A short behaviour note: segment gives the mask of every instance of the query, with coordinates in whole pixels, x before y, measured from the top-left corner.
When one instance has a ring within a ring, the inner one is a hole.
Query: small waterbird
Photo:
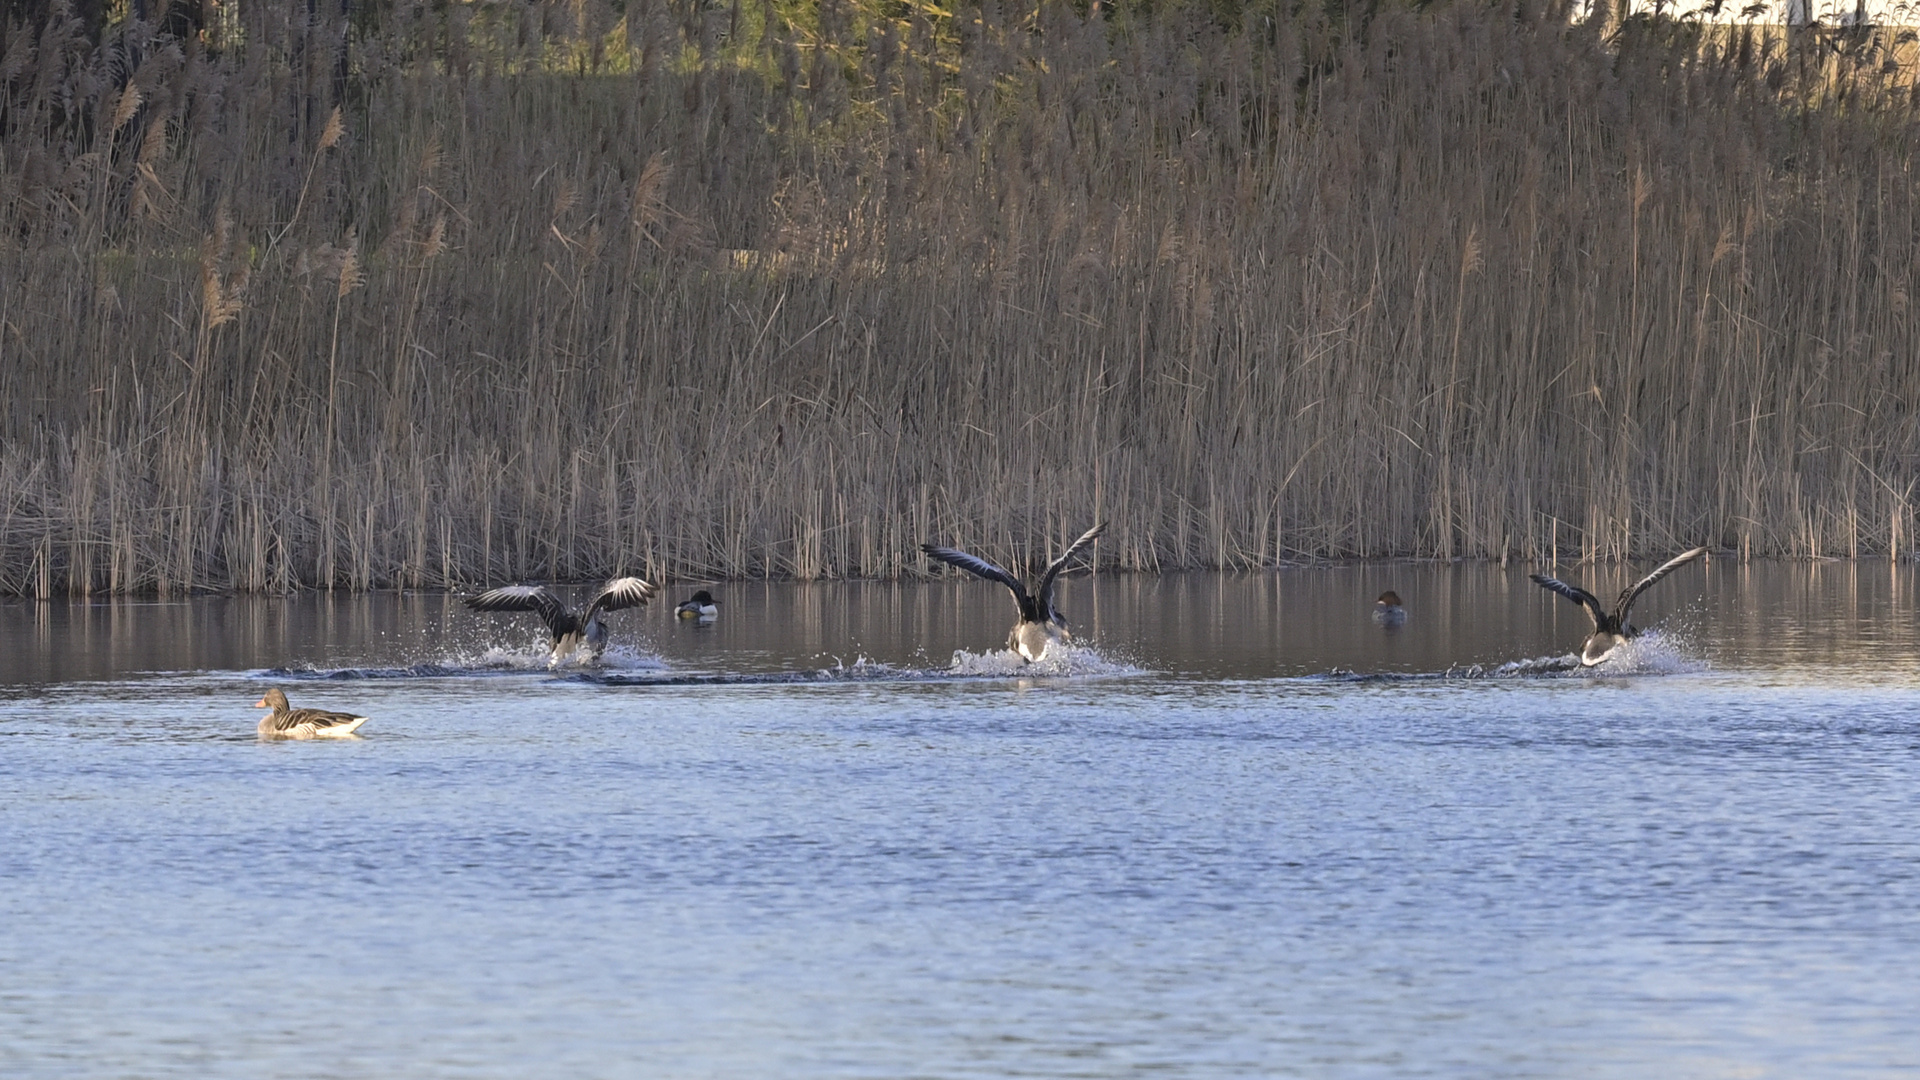
[[[1382,593],[1377,599],[1370,618],[1381,626],[1396,627],[1406,623],[1407,614],[1397,593],[1390,590]]]
[[[1001,567],[959,550],[930,544],[921,544],[921,550],[931,557],[986,579],[1002,583],[1012,592],[1019,611],[1019,619],[1008,635],[1008,646],[1029,663],[1042,659],[1053,642],[1071,640],[1066,622],[1053,603],[1056,579],[1074,558],[1093,543],[1105,526],[1103,522],[1086,531],[1046,568],[1033,592],[1029,592],[1022,580]]]
[[[1627,621],[1629,610],[1640,593],[1678,568],[1706,554],[1709,548],[1703,546],[1692,549],[1666,562],[1621,592],[1612,612],[1606,611],[1595,596],[1583,589],[1543,574],[1530,575],[1534,582],[1585,607],[1594,624],[1594,631],[1585,640],[1580,657],[1581,666],[1593,666],[1605,662],[1621,644],[1639,635],[1640,631]]]
[[[675,610],[676,617],[681,620],[696,621],[700,623],[709,623],[717,619],[717,603],[707,590],[700,590],[687,600],[680,603]]]
[[[657,591],[652,585],[637,577],[626,576],[612,579],[603,586],[581,613],[572,609],[545,586],[513,585],[494,589],[465,601],[468,606],[479,611],[532,611],[538,613],[551,632],[552,644],[549,666],[557,666],[580,652],[586,662],[597,661],[604,651],[607,633],[602,614],[645,604]]]
[[[257,732],[261,737],[292,739],[335,738],[350,736],[369,719],[365,716],[307,708],[293,709],[282,689],[274,688],[268,690],[254,707],[273,710],[259,721]]]

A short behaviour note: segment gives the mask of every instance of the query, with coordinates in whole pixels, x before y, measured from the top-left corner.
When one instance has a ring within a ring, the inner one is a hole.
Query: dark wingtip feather
[[[1627,588],[1623,590],[1616,605],[1616,617],[1624,622],[1633,603],[1642,592],[1674,571],[1708,554],[1709,548],[1702,546],[1688,550],[1669,560]]]
[[[1582,606],[1588,613],[1597,628],[1602,626],[1606,618],[1606,614],[1601,607],[1597,598],[1582,588],[1574,586],[1548,575],[1530,574],[1530,579],[1537,584]]]
[[[1011,590],[1024,613],[1029,603],[1024,585],[1008,571],[997,565],[958,549],[931,544],[921,544],[921,550],[930,557],[988,580],[998,582]]]
[[[625,576],[609,580],[590,604],[589,612],[596,610],[615,611],[644,604],[658,592],[654,586],[640,578],[632,576]]]

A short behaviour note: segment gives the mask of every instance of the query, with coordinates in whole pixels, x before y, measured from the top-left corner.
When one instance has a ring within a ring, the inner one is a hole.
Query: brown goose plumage
[[[292,709],[284,692],[275,688],[268,690],[254,707],[272,709],[271,713],[261,719],[257,728],[259,735],[266,738],[306,739],[350,736],[369,719],[365,716],[308,708]]]

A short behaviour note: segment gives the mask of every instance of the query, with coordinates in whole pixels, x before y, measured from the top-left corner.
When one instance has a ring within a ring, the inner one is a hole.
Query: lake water
[[[15,1077],[1783,1077],[1910,1076],[1920,1069],[1920,668],[1914,568],[1845,563],[1736,565],[1688,566],[1641,598],[1635,620],[1659,632],[1597,672],[1567,670],[1587,620],[1511,566],[1392,563],[1228,575],[1073,578],[1061,601],[1083,644],[1035,669],[996,653],[1014,612],[1004,591],[986,583],[722,584],[716,625],[676,626],[661,605],[614,616],[616,647],[599,671],[548,673],[531,616],[477,616],[441,594],[0,605],[0,1076]],[[259,742],[251,703],[277,684],[298,704],[369,713],[363,739],[309,743]],[[1388,587],[1404,596],[1412,619],[1395,631],[1368,620],[1372,597]],[[1608,597],[1629,573],[1615,566],[1559,568]]]

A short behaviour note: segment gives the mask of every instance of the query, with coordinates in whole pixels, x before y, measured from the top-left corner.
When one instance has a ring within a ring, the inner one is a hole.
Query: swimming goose
[[[707,590],[700,590],[687,600],[677,605],[675,611],[676,617],[682,620],[696,620],[702,623],[711,622],[717,618],[717,603]]]
[[[1383,626],[1394,627],[1404,624],[1407,619],[1407,614],[1397,593],[1390,590],[1382,593],[1377,599],[1371,617],[1374,622]]]
[[[1676,569],[1707,553],[1708,548],[1703,546],[1688,551],[1666,562],[1621,592],[1612,612],[1607,612],[1595,596],[1583,589],[1543,574],[1530,575],[1534,582],[1583,606],[1591,616],[1595,629],[1583,645],[1579,662],[1584,666],[1594,666],[1606,661],[1621,644],[1639,635],[1640,631],[1627,622],[1628,611],[1639,594]]]
[[[256,730],[261,737],[293,739],[334,738],[350,736],[369,719],[365,716],[308,708],[292,709],[282,689],[274,688],[267,691],[254,708],[270,708],[272,712],[260,720]]]
[[[1029,593],[1021,580],[1003,568],[956,549],[922,543],[921,550],[933,558],[1006,586],[1012,592],[1019,610],[1019,619],[1008,635],[1008,646],[1028,662],[1041,660],[1052,642],[1071,640],[1065,620],[1053,605],[1055,581],[1071,560],[1092,544],[1104,528],[1104,522],[1086,531],[1046,568],[1033,592]]]
[[[532,611],[538,613],[549,629],[552,639],[549,666],[557,666],[580,650],[588,662],[597,661],[604,651],[607,635],[601,614],[644,604],[656,592],[653,586],[639,578],[629,576],[611,579],[593,598],[583,613],[571,609],[551,591],[542,586],[514,585],[494,589],[465,601],[468,606],[478,611]]]

